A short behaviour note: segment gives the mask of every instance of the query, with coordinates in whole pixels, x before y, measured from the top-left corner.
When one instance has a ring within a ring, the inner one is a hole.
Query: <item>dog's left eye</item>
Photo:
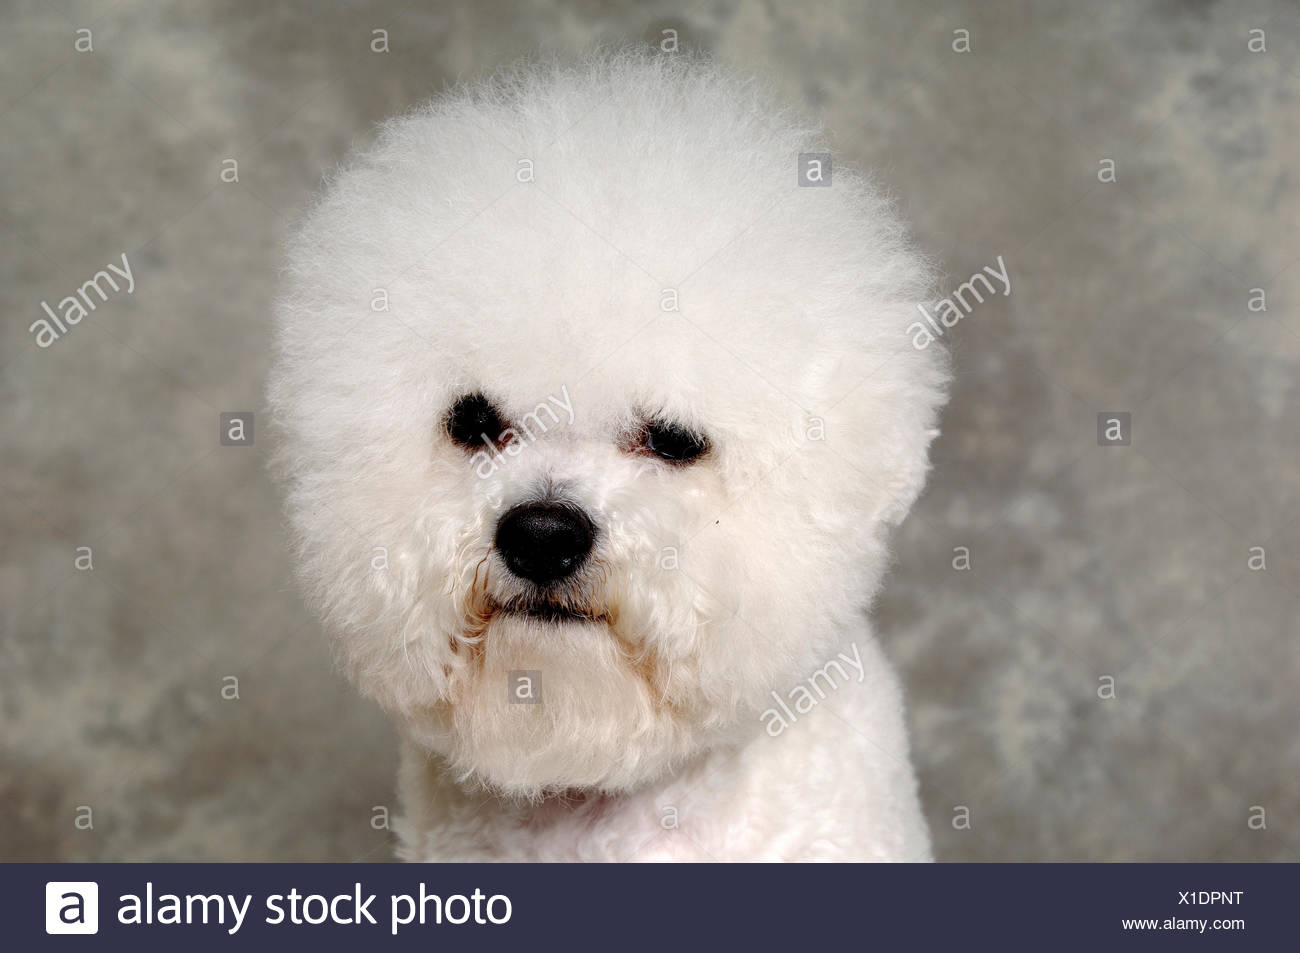
[[[702,455],[710,448],[706,437],[679,425],[662,422],[655,422],[646,426],[642,439],[643,447],[666,461],[677,463],[689,463]]]
[[[485,395],[479,392],[462,396],[456,401],[448,412],[445,423],[447,432],[452,440],[463,447],[472,448],[497,441],[505,429],[505,425],[496,409]]]

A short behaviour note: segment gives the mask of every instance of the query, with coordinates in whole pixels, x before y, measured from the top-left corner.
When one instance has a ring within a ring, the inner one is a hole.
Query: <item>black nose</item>
[[[512,507],[501,519],[497,528],[495,544],[510,571],[516,575],[540,585],[562,579],[575,572],[589,554],[593,544],[595,531],[591,521],[582,510],[573,505],[559,502],[529,502]]]

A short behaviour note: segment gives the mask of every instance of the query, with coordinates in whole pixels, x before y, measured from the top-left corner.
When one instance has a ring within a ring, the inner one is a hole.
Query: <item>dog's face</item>
[[[884,532],[904,514],[921,486],[944,374],[935,354],[915,350],[906,330],[926,289],[926,273],[899,239],[895,218],[862,180],[835,168],[831,187],[798,188],[798,153],[818,151],[808,132],[757,107],[747,86],[710,66],[621,56],[568,72],[545,72],[491,95],[465,90],[387,128],[379,144],[337,178],[293,241],[271,397],[281,435],[277,452],[303,575],[356,681],[400,720],[408,734],[468,777],[518,796],[571,788],[626,789],[702,749],[756,729],[770,689],[788,687],[818,666],[870,599],[884,564]]]

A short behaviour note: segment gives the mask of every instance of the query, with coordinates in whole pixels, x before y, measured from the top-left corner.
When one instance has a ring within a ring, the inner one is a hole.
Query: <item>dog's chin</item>
[[[664,772],[692,746],[689,722],[664,701],[663,692],[647,677],[645,660],[631,656],[611,612],[542,601],[504,602],[485,619],[477,639],[474,663],[457,668],[443,703],[408,716],[408,730],[428,748],[444,757],[462,780],[513,797],[534,798],[572,790],[618,792],[632,789]]]

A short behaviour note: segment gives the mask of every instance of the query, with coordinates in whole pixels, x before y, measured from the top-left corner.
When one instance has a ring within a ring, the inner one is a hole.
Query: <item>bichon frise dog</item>
[[[755,82],[702,58],[603,52],[575,66],[532,66],[450,92],[384,127],[376,143],[335,174],[291,242],[270,396],[300,572],[353,680],[395,718],[402,735],[400,854],[410,860],[926,860],[931,853],[908,751],[900,687],[864,616],[887,562],[887,537],[920,492],[947,374],[939,348],[916,350],[907,330],[933,279],[888,203],[866,179],[831,163],[818,129],[773,105]]]

